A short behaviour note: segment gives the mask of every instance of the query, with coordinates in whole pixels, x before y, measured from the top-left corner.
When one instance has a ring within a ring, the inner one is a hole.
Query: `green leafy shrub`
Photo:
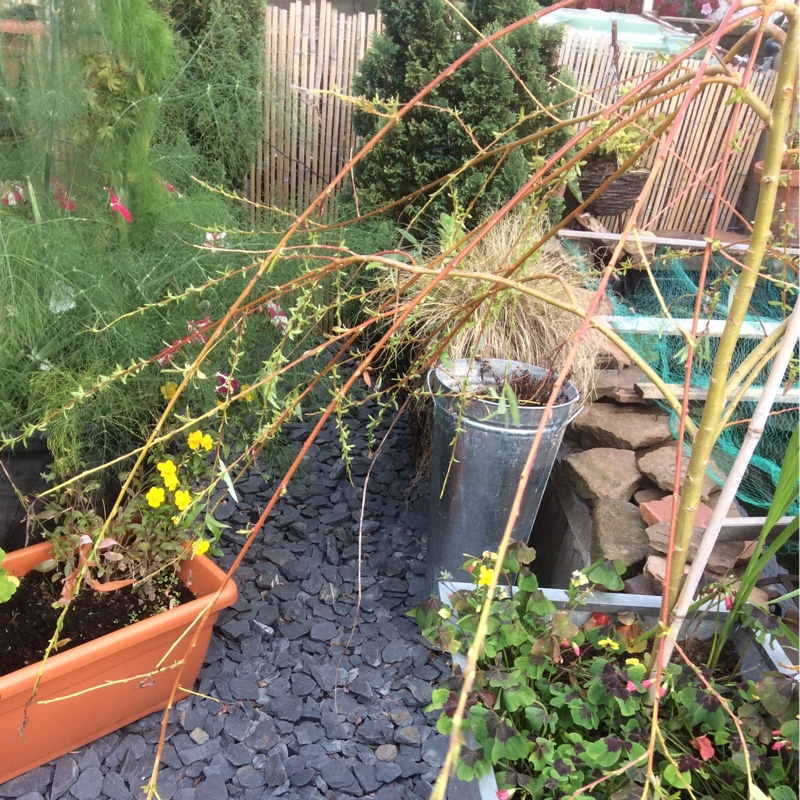
[[[383,140],[355,170],[358,197],[375,208],[398,200],[415,188],[429,184],[459,169],[482,149],[519,140],[553,124],[554,116],[538,109],[555,106],[555,120],[568,116],[569,77],[558,72],[556,57],[561,31],[530,23],[500,39],[493,50],[486,47],[440,85]],[[354,80],[354,92],[388,113],[409,99],[481,38],[498,30],[536,10],[532,0],[505,2],[478,0],[463,7],[466,20],[454,14],[441,0],[381,0],[378,5],[383,17],[383,33],[375,36]],[[475,195],[481,195],[471,210],[473,221],[510,198],[529,177],[531,158],[552,153],[563,138],[555,134],[544,141],[514,148],[505,158],[493,157],[459,175],[452,187],[465,207]],[[446,190],[435,197],[430,192],[399,211],[406,221],[422,209],[425,199],[432,201],[426,212],[436,220],[441,212],[453,209]],[[385,124],[382,117],[360,109],[353,116],[355,131],[368,138]]]
[[[646,672],[648,638],[634,614],[619,614],[616,620],[603,613],[576,615],[557,607],[542,593],[529,567],[535,553],[520,542],[510,544],[502,573],[517,576],[514,594],[500,586],[492,605],[487,636],[473,691],[468,695],[464,727],[471,732],[477,745],[462,748],[457,775],[466,781],[494,770],[501,790],[515,790],[514,798],[563,798],[596,780],[590,795],[598,800],[633,800],[642,794],[653,722],[651,691],[660,695],[653,769],[656,781],[655,797],[712,797],[733,800],[747,796],[751,781],[763,791],[783,786],[781,798],[797,798],[798,779],[793,749],[800,744],[796,714],[797,684],[788,676],[767,672],[757,681],[741,675],[717,677],[684,665],[670,664],[657,688]],[[432,597],[414,612],[423,634],[437,647],[456,653],[470,647],[495,566],[495,554],[488,553],[467,563],[477,585],[473,591],[458,591],[451,596],[452,609]],[[596,582],[621,589],[621,581],[613,564],[600,563],[574,576],[568,595],[569,605],[579,608]],[[437,729],[449,735],[462,679],[458,673],[444,687],[434,690],[431,710],[440,710]]]

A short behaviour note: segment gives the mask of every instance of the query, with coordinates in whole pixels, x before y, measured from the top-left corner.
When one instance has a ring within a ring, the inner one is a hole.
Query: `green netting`
[[[621,316],[664,318],[666,308],[673,318],[692,318],[697,297],[702,257],[666,252],[656,259],[653,272],[661,301],[646,275],[634,283],[628,276],[626,297],[614,296],[615,314]],[[778,398],[737,496],[741,502],[757,508],[769,508],[791,433],[798,422],[798,408]],[[796,272],[787,273],[794,266],[776,258],[765,263],[765,279],[759,281],[751,303],[748,321],[755,324],[778,322],[791,312],[797,295]],[[686,351],[683,337],[664,333],[623,335],[667,383],[682,384],[684,380]],[[703,319],[725,319],[736,276],[742,269],[723,254],[713,254],[703,298]],[[721,485],[740,448],[756,402],[741,402],[717,444],[708,472]],[[697,344],[691,382],[694,387],[707,387],[719,339],[705,336]],[[741,338],[736,348],[731,369],[737,368],[750,353],[758,340]],[[703,410],[703,402],[691,402],[689,415],[698,423]],[[772,363],[756,376],[753,388],[763,385]],[[677,415],[671,414],[673,434],[677,433]],[[787,374],[784,383],[792,377]]]

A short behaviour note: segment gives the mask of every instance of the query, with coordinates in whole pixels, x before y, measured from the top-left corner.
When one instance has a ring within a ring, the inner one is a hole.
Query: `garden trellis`
[[[360,58],[368,47],[373,33],[380,29],[380,17],[362,12],[355,14],[336,11],[328,0],[306,3],[296,0],[286,10],[267,6],[265,32],[266,95],[265,108],[265,137],[251,172],[250,196],[255,201],[297,211],[305,207],[337,173],[357,144],[350,123],[352,104],[346,100]],[[652,229],[704,234],[708,225],[723,139],[714,133],[724,130],[733,111],[734,86],[718,83],[707,86],[680,127],[673,153],[668,157],[642,219],[647,222],[655,209],[664,210],[651,223]],[[575,108],[575,116],[606,105],[614,97],[611,37],[566,30],[560,60],[573,73],[579,94]],[[740,117],[739,151],[733,154],[722,196],[730,205],[721,208],[717,229],[725,229],[732,220],[732,209],[738,202],[760,138],[761,122],[752,110],[746,107]],[[657,69],[661,62],[658,56],[620,47],[619,74],[622,82]],[[768,106],[773,96],[775,76],[773,72],[754,72],[750,82],[751,91]],[[602,220],[611,230],[620,231],[627,217]],[[680,96],[664,103],[664,112],[678,105]],[[647,153],[642,166],[648,166],[654,155]],[[698,63],[687,60],[686,66],[693,69]],[[698,174],[703,179],[691,186]]]

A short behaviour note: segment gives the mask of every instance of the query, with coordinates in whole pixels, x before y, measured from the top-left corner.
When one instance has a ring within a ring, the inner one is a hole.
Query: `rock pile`
[[[600,558],[620,560],[627,566],[628,590],[637,593],[660,593],[663,580],[677,451],[667,414],[651,406],[619,404],[603,400],[590,405],[569,427],[565,444],[567,453],[554,468],[551,490],[556,492],[573,538],[572,545],[559,557],[550,581],[553,586],[565,586],[572,570]],[[716,545],[708,565],[709,579],[717,579],[730,573],[735,564],[749,554],[745,543],[726,543]],[[694,549],[718,501],[720,489],[709,476],[705,476],[693,543]],[[728,518],[741,516],[735,504],[728,511]],[[682,459],[682,478],[686,474],[688,456]]]

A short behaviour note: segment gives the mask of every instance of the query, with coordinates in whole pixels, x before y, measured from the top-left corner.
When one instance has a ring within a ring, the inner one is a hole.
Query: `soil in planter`
[[[174,576],[170,575],[162,581],[153,581],[155,597],[144,599],[129,587],[117,591],[101,593],[85,589],[74,598],[66,615],[60,636],[59,653],[125,627],[134,622],[151,617],[167,609],[194,599],[194,595]],[[0,675],[8,674],[18,669],[40,661],[54,632],[62,607],[53,607],[60,594],[61,582],[51,580],[52,573],[43,573],[34,571],[20,579],[20,585],[10,600],[0,605]]]
[[[484,361],[479,361],[480,378],[488,382],[489,378],[494,378],[495,389],[498,395],[502,394],[505,382],[510,386],[519,404],[526,406],[542,406],[546,405],[558,376],[555,371],[549,370],[540,378],[535,377],[527,370],[523,368],[515,368],[506,378],[499,378],[492,373],[491,363]],[[569,394],[562,388],[556,400],[556,404],[564,404],[570,401]]]

